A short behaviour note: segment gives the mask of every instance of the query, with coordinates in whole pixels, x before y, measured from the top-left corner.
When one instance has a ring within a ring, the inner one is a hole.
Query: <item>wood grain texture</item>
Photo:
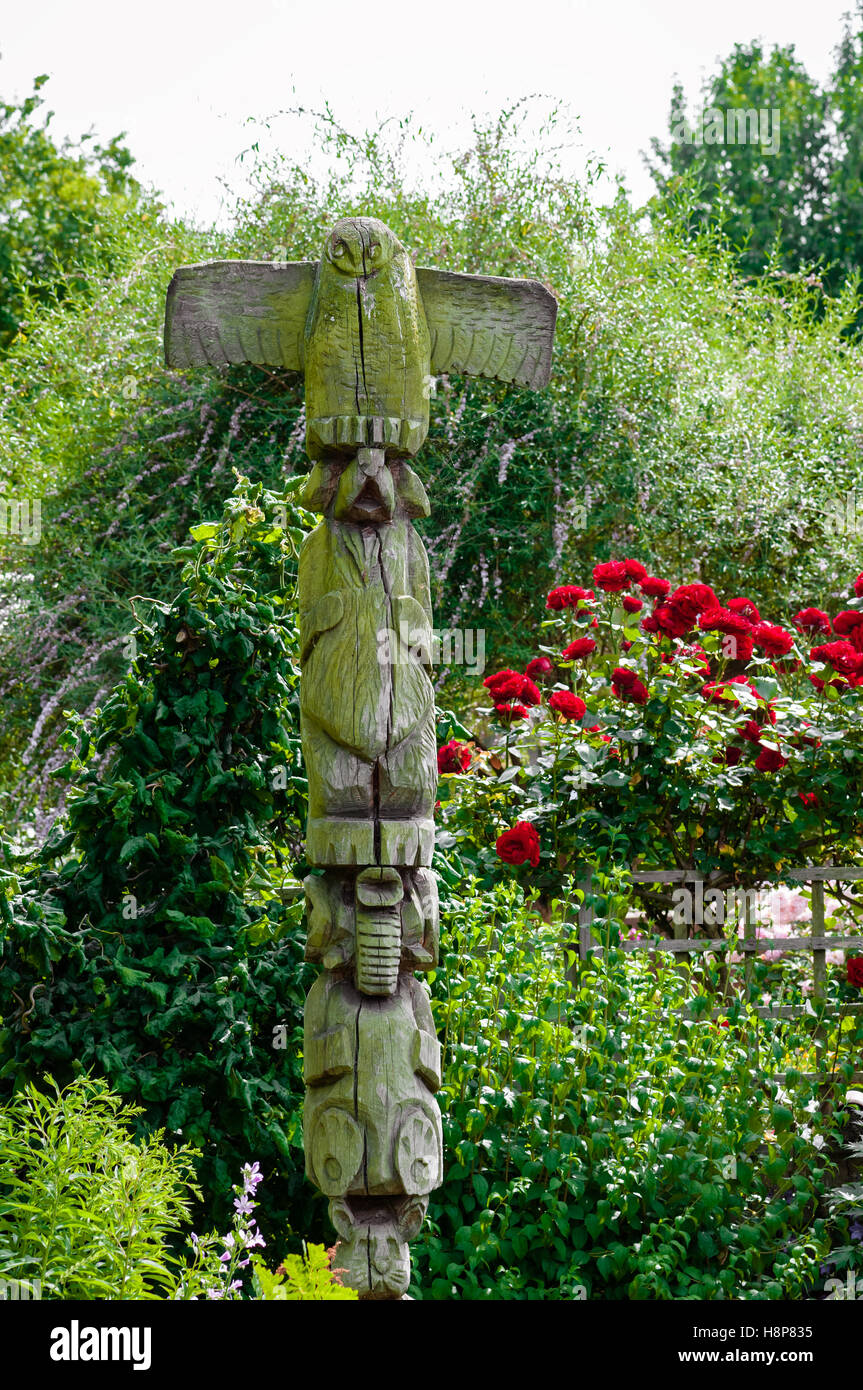
[[[318,267],[316,262],[299,262],[282,265],[263,262],[215,261],[176,269],[168,289],[164,333],[165,358],[167,366],[182,368],[207,365],[221,367],[234,363],[250,363],[277,366],[298,371],[303,371],[305,330]]]
[[[340,1238],[336,1263],[344,1271],[343,1282],[358,1291],[360,1298],[374,1300],[393,1300],[405,1296],[410,1280],[410,1259],[408,1244],[419,1233],[427,1208],[427,1198],[408,1197],[400,1200],[332,1200],[329,1207],[330,1219]]]
[[[307,1176],[328,1196],[374,1197],[408,1195],[427,1196],[441,1180],[443,1145],[440,1112],[432,1094],[441,1084],[440,1051],[427,998],[419,982],[409,973],[401,972],[393,995],[377,998],[362,994],[347,980],[325,973],[316,981],[308,995],[305,1014],[304,1073],[307,1090],[303,1121]],[[344,1063],[349,1054],[354,1059],[350,1068]]]
[[[166,364],[175,367],[252,363],[305,371],[307,450],[313,460],[372,446],[403,457],[415,454],[427,436],[433,373],[463,372],[539,389],[548,384],[557,307],[554,296],[536,281],[466,275],[413,266],[409,254],[387,226],[374,219],[353,218],[339,221],[328,236],[319,262],[284,263],[217,261],[177,269],[168,290],[164,333]]]
[[[396,908],[400,953],[398,965],[401,970],[428,970],[436,967],[439,956],[439,912],[437,882],[433,872],[426,868],[372,868],[355,875],[349,870],[308,875],[304,881],[308,930],[304,959],[323,965],[325,969],[339,971],[363,992],[359,974],[351,972],[357,953],[358,913],[376,907]],[[371,899],[368,889],[377,879],[386,886],[383,898]]]
[[[405,454],[415,454],[427,435],[429,414],[429,335],[414,269],[408,253],[390,230],[377,220],[356,218],[339,221],[326,241],[309,317],[306,341],[306,368],[307,451],[313,459],[328,448],[355,449],[368,444]]]
[[[433,374],[452,371],[488,377],[538,390],[545,388],[550,378],[553,340],[557,311],[557,299],[537,281],[466,275],[418,267],[416,276],[431,338],[430,367]]]
[[[422,655],[429,650],[432,626],[426,551],[406,517],[385,525],[358,526],[328,518],[304,541],[299,562],[301,669],[301,733],[309,786],[307,855],[310,865],[430,864],[437,774],[433,687]]]

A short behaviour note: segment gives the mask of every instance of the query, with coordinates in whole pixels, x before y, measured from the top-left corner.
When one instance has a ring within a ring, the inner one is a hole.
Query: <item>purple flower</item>
[[[254,1204],[246,1192],[241,1197],[235,1198],[233,1205],[238,1213],[243,1215],[252,1213],[254,1209]]]
[[[242,1173],[246,1195],[253,1195],[257,1186],[263,1179],[263,1175],[260,1171],[260,1165],[257,1161],[250,1165],[247,1164],[243,1166]]]
[[[863,1221],[854,1219],[849,1228],[849,1234],[852,1241],[858,1241],[863,1240]]]

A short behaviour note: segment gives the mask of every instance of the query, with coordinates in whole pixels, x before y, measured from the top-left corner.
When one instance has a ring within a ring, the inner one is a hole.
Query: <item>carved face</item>
[[[387,1299],[400,1296],[407,1291],[410,1280],[410,1258],[407,1243],[400,1236],[394,1226],[382,1224],[355,1228],[347,1241],[340,1243],[337,1253],[336,1264],[346,1270],[345,1283],[374,1298]]]
[[[408,1242],[415,1238],[422,1224],[427,1205],[427,1198],[395,1198],[371,1200],[334,1199],[330,1204],[330,1217],[341,1239],[336,1252],[335,1267],[344,1270],[343,1283],[357,1290],[361,1297],[380,1300],[398,1298],[406,1292],[410,1281],[410,1259]]]
[[[381,222],[376,219],[342,219],[337,223],[327,239],[325,247],[325,258],[341,274],[351,278],[367,278],[390,264],[395,251],[401,249],[392,232]]]

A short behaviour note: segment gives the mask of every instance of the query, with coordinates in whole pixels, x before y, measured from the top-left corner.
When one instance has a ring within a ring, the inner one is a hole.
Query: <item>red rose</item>
[[[651,598],[663,597],[669,593],[671,588],[670,582],[662,578],[650,576],[647,576],[639,582],[639,586],[644,594]]]
[[[655,609],[651,619],[662,633],[674,637],[683,637],[689,632],[695,623],[670,602],[659,604]]]
[[[837,615],[833,622],[833,629],[836,634],[843,637],[851,637],[854,632],[863,622],[863,613],[856,610],[844,610]]]
[[[760,771],[775,771],[786,765],[788,760],[776,749],[763,748],[755,763],[755,767]]]
[[[455,774],[467,771],[471,763],[471,751],[467,745],[451,740],[440,748],[437,753],[438,773],[443,774]]]
[[[532,680],[538,680],[542,679],[553,671],[553,664],[549,658],[544,656],[540,656],[531,660],[525,668],[525,676]]]
[[[593,572],[593,577],[597,586],[607,592],[619,592],[628,587],[630,581],[625,562],[611,561],[595,565]]]
[[[541,694],[532,680],[524,674],[507,669],[486,678],[483,683],[490,691],[496,704],[520,699],[530,705],[535,705],[541,703]]]
[[[812,636],[817,635],[829,635],[831,631],[831,624],[827,613],[816,608],[806,608],[798,612],[793,619],[794,625],[801,634]]]
[[[520,673],[507,668],[485,678],[483,684],[491,693],[493,697],[517,695],[520,691],[521,683],[525,677]]]
[[[640,582],[647,577],[647,571],[644,565],[639,561],[632,559],[626,559],[622,562],[628,579]]]
[[[812,792],[798,792],[798,796],[805,807],[813,806],[818,804],[818,798],[816,794]]]
[[[752,631],[752,626],[748,619],[726,608],[717,607],[700,614],[699,625],[702,630],[709,631],[718,631],[722,633],[744,636]]]
[[[594,639],[586,637],[577,639],[568,645],[563,651],[562,655],[564,659],[571,660],[578,660],[591,654],[596,648],[596,643]]]
[[[727,704],[734,708],[739,707],[739,702],[734,691],[734,685],[745,685],[752,689],[749,681],[743,676],[736,676],[717,683],[708,683],[702,689],[702,694],[704,698],[719,704]]]
[[[648,690],[638,677],[635,672],[628,668],[618,667],[612,673],[612,691],[618,698],[641,704],[646,704],[648,697]]]
[[[594,601],[594,591],[575,586],[568,585],[559,587],[551,591],[547,597],[546,608],[559,611],[569,607],[577,607],[580,602]]]
[[[830,637],[830,620],[822,609],[800,609],[799,613],[794,613],[794,625],[797,630],[808,637],[815,637],[822,634],[826,637]]]
[[[863,660],[851,643],[846,640],[839,640],[810,649],[810,658],[815,661],[828,663],[838,672],[843,675],[858,674]]]
[[[863,956],[854,956],[847,959],[846,964],[846,978],[849,983],[859,988],[863,988]]]
[[[550,708],[567,720],[580,720],[586,714],[586,706],[583,700],[568,691],[555,691],[549,698],[548,703]]]
[[[495,704],[494,708],[495,713],[502,722],[509,723],[528,718],[528,709],[520,704],[516,703],[514,704]]]
[[[635,596],[625,595],[622,600],[622,605],[625,611],[629,613],[637,613],[642,609],[643,605],[642,601]]]
[[[762,726],[754,719],[749,719],[738,730],[738,736],[747,741],[755,743],[759,743],[763,732]]]
[[[855,596],[859,597],[863,597],[863,572],[856,579],[854,583],[854,588]]]
[[[729,745],[724,750],[723,755],[718,755],[713,758],[713,762],[719,764],[723,763],[729,766],[736,766],[740,761],[743,750],[739,746],[733,745]]]
[[[736,597],[729,600],[725,606],[729,610],[746,618],[753,623],[760,621],[760,614],[754,603],[749,599],[745,597]]]
[[[540,841],[535,828],[529,822],[519,821],[515,826],[501,834],[496,841],[496,853],[501,860],[509,864],[518,865],[529,861],[533,868],[538,868],[540,853]]]
[[[755,643],[770,656],[780,657],[788,654],[793,646],[793,640],[790,634],[779,626],[765,622],[760,622],[753,628],[752,635]]]
[[[754,641],[751,635],[729,635],[723,641],[723,653],[731,660],[748,662],[753,653]]]
[[[670,596],[669,602],[680,614],[682,618],[688,618],[690,622],[690,627],[694,626],[700,614],[720,606],[716,595],[710,586],[701,583],[679,586]]]
[[[541,703],[541,694],[538,688],[532,680],[525,675],[522,679],[522,686],[519,692],[520,699],[529,705],[537,705]]]
[[[641,630],[648,633],[655,633],[661,631],[660,626],[654,615],[647,615],[642,620],[640,624]]]

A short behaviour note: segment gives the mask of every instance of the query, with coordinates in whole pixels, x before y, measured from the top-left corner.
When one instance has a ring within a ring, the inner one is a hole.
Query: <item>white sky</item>
[[[244,187],[237,155],[262,133],[258,123],[291,106],[331,107],[342,123],[357,132],[387,116],[412,112],[447,146],[464,144],[470,110],[493,113],[513,99],[536,93],[564,100],[580,123],[584,145],[623,173],[636,200],[648,198],[653,186],[639,156],[654,134],[666,139],[670,93],[676,75],[693,103],[703,79],[738,42],[791,43],[814,78],[826,78],[850,0],[718,0],[690,4],[677,0],[441,0],[422,7],[393,0],[306,0],[253,0],[243,5],[233,0],[147,0],[141,5],[114,0],[40,0],[6,10],[0,40],[0,95],[5,101],[28,94],[36,74],[51,74],[42,94],[55,115],[52,130],[76,136],[91,128],[103,140],[124,130],[141,178],[159,188],[176,209],[208,222],[219,214],[223,179],[234,191]],[[287,154],[303,156],[301,126],[284,118],[273,123],[271,137]]]

